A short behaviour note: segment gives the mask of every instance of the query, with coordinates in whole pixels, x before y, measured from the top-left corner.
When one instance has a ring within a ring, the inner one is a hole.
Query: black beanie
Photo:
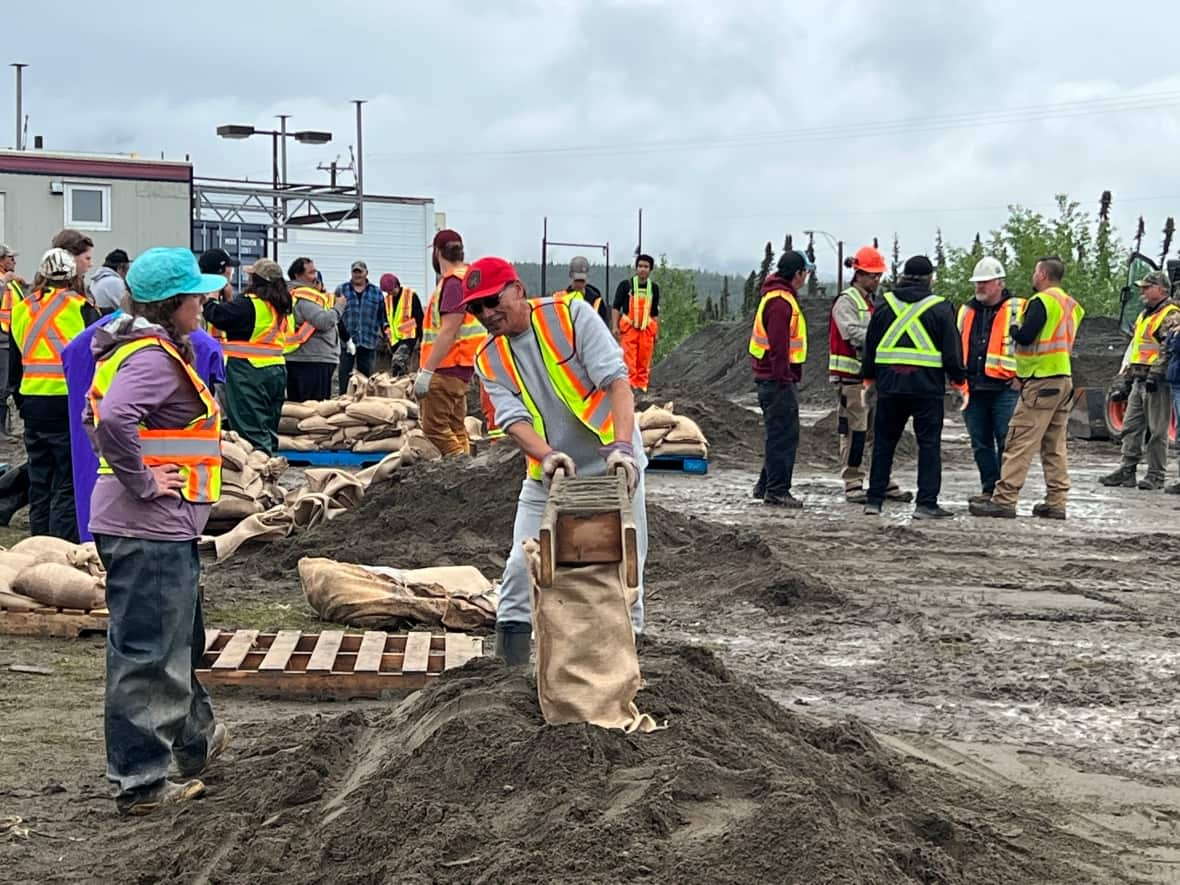
[[[917,255],[908,259],[905,263],[903,270],[903,275],[917,277],[928,276],[934,274],[934,267],[929,258],[923,255]]]
[[[807,269],[806,260],[802,254],[797,251],[791,250],[787,250],[780,258],[777,264],[777,271],[780,276],[788,281],[798,273]]]

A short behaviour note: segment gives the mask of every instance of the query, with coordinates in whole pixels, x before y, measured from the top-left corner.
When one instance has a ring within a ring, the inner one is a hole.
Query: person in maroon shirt
[[[768,505],[799,509],[803,506],[801,501],[790,494],[793,472],[800,436],[799,409],[796,388],[802,377],[802,363],[790,361],[790,350],[793,325],[799,334],[805,336],[802,317],[793,322],[797,296],[814,267],[804,254],[789,250],[779,259],[777,272],[768,276],[761,289],[763,301],[760,307],[761,320],[766,333],[767,347],[762,356],[752,356],[753,371],[766,430],[764,465],[754,490],[754,496]],[[791,298],[781,297],[765,298],[770,292],[790,292]]]

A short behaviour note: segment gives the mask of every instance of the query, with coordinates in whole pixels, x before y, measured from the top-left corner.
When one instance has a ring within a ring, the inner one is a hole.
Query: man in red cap
[[[465,312],[463,282],[467,272],[462,239],[456,231],[445,228],[436,234],[432,243],[432,264],[440,279],[425,309],[420,357],[421,366],[415,380],[414,392],[419,402],[421,429],[445,457],[469,453],[470,446],[465,427],[467,391],[474,372],[475,352],[486,336],[479,321]]]
[[[622,351],[603,322],[584,300],[560,298],[528,299],[514,268],[502,258],[486,257],[469,266],[464,283],[463,305],[487,329],[488,337],[477,353],[476,367],[493,402],[499,424],[525,453],[529,467],[519,495],[512,548],[501,583],[496,631],[496,653],[511,665],[528,664],[531,618],[529,578],[522,541],[537,537],[547,500],[546,488],[559,468],[570,475],[593,476],[619,471],[626,473],[633,504],[641,587],[631,617],[637,633],[643,626],[642,572],[647,549],[643,472],[646,465],[626,363]]]
[[[397,276],[391,273],[384,273],[380,279],[380,288],[384,296],[386,315],[386,333],[392,349],[391,370],[394,375],[403,375],[408,372],[416,349],[422,338],[424,313],[418,294],[412,289],[402,286]]]

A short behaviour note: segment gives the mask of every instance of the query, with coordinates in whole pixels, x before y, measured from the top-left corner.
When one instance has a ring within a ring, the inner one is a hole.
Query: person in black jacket
[[[877,391],[877,410],[874,421],[874,446],[865,514],[880,515],[891,471],[894,453],[907,422],[912,416],[918,444],[918,488],[914,518],[919,519],[945,518],[954,515],[937,505],[941,482],[941,436],[944,414],[944,397],[948,378],[955,385],[964,385],[966,378],[959,334],[950,302],[931,292],[934,268],[927,256],[915,256],[908,259],[896,286],[880,298],[867,330],[863,366],[864,379],[875,383]]]

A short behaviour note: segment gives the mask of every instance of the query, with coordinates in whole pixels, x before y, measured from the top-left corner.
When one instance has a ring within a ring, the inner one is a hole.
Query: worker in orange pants
[[[636,273],[632,278],[622,281],[618,286],[612,306],[612,330],[622,346],[632,388],[641,391],[647,391],[651,364],[658,338],[659,286],[649,278],[655,263],[650,255],[640,254],[635,263]]]

